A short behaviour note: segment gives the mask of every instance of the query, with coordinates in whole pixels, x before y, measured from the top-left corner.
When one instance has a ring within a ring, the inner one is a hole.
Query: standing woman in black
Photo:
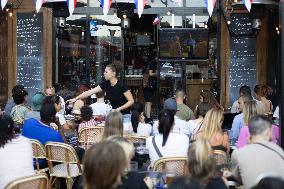
[[[157,88],[157,72],[156,74],[157,66],[157,61],[156,57],[153,52],[153,54],[150,55],[150,61],[146,71],[149,75],[148,83],[143,85],[143,89],[145,105],[145,111],[144,111],[148,119],[149,118],[151,117],[151,110],[153,98],[153,94],[154,92]]]
[[[94,94],[103,91],[107,92],[106,93],[106,98],[109,100],[113,110],[119,111],[123,114],[124,122],[131,122],[130,117],[131,119],[130,108],[134,102],[134,100],[130,90],[129,91],[128,86],[123,83],[118,79],[120,71],[123,69],[122,65],[118,63],[113,63],[108,65],[107,65],[104,72],[104,77],[106,81],[101,82],[98,86],[83,93],[74,98],[66,102],[73,103],[79,99],[83,99],[88,97]]]

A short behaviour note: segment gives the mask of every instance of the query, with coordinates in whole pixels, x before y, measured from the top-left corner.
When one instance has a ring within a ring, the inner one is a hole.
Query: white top
[[[149,137],[151,134],[152,130],[152,126],[149,124],[139,122],[137,130],[137,134],[138,136],[142,136]]]
[[[171,132],[176,133],[180,133],[188,135],[188,136],[191,135],[191,132],[189,124],[186,121],[182,120],[176,116],[174,116],[174,124],[173,128]],[[153,134],[154,136],[159,134],[158,130],[159,122],[160,121],[155,121],[153,125]]]
[[[66,120],[63,114],[62,114],[58,112],[56,113],[56,117],[58,117],[60,125],[62,125],[66,124]]]
[[[157,147],[164,158],[165,157],[187,157],[187,155],[189,144],[189,139],[187,135],[176,133],[170,133],[167,140],[166,144],[162,148],[163,135],[160,134],[155,136],[155,140]],[[153,145],[152,140],[153,136],[146,139],[146,147],[149,151],[150,161],[151,159],[151,164],[152,166],[154,162],[159,159],[159,157]]]
[[[109,105],[101,102],[97,102],[90,105],[90,106],[92,109],[94,117],[96,115],[100,115],[107,116],[108,114],[112,109],[113,108]]]
[[[58,112],[60,113],[64,115],[65,115],[65,107],[66,105],[64,100],[63,97],[59,96],[61,104],[61,110]]]
[[[273,117],[279,119],[279,106],[277,106],[273,114]]]
[[[126,134],[133,134],[133,128],[131,122],[123,122],[123,132]]]
[[[202,122],[199,122],[195,120],[190,120],[186,123],[188,123],[190,130],[191,135],[195,134],[199,129],[202,123],[203,123],[203,119]]]
[[[33,166],[33,154],[31,142],[26,138],[22,136],[20,136],[8,142],[5,146],[0,148],[0,188],[2,189],[10,182],[21,177],[29,176],[35,174]]]

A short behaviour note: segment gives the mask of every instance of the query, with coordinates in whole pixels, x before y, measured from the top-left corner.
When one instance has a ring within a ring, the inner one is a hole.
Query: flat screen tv
[[[195,29],[183,28],[175,29],[168,28],[164,29],[160,29],[159,32],[159,58],[162,59],[208,59],[208,29],[199,28]]]

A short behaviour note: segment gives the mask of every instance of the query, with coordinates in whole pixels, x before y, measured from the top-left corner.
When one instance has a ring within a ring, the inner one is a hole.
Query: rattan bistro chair
[[[134,144],[146,144],[146,137],[140,136],[130,135],[126,135],[125,138],[126,138]]]
[[[188,174],[187,161],[187,157],[169,157],[167,158],[161,158],[156,161],[153,166],[153,171],[160,172],[165,172],[165,173],[170,171],[170,172],[174,171],[176,175],[177,176],[186,175]]]
[[[102,134],[103,134],[104,128],[105,127],[97,126],[93,126],[95,127],[90,127],[84,128],[79,132],[79,136],[78,140],[80,145],[84,147],[85,151],[86,150],[92,145],[96,143],[100,142]]]
[[[82,168],[78,157],[76,152],[73,147],[67,144],[55,142],[47,142],[45,146],[47,156],[47,160],[49,168],[50,178],[49,183],[51,184],[48,186],[52,187],[57,177],[61,177],[66,179],[67,189],[71,189],[72,188],[71,179],[80,175],[82,175]],[[53,165],[54,162],[58,163],[60,164]],[[54,179],[53,181],[53,177],[55,177]]]
[[[46,155],[44,147],[41,143],[40,141],[34,139],[30,139],[30,140],[32,144],[33,154],[33,158],[35,159],[36,165],[36,172],[39,173],[43,173],[47,171],[49,169],[47,168],[40,169],[39,162],[40,159],[46,159]]]
[[[225,152],[221,150],[213,150],[213,155],[215,162],[217,166],[226,165],[228,162],[228,157],[226,153],[227,152]]]
[[[13,181],[8,184],[5,188],[6,189],[47,189],[48,187],[48,179],[46,175],[44,174],[37,174],[37,175],[20,178]]]

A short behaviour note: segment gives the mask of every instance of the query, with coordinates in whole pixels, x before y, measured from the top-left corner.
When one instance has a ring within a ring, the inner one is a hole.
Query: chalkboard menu
[[[244,37],[232,37],[231,40],[231,61],[229,69],[229,71],[230,103],[231,105],[237,98],[238,100],[239,92],[239,88],[243,85],[247,85],[251,87],[252,90],[255,85],[256,85],[256,72],[257,74],[256,67],[256,38]]]
[[[242,14],[234,13],[236,14],[231,14],[230,19],[231,19],[231,23],[229,27],[230,27],[231,33],[235,35],[249,35],[253,34],[252,27],[252,19],[249,18],[249,14]]]
[[[23,84],[29,93],[29,97],[33,96],[37,91],[42,91],[44,82],[43,77],[43,51],[42,47],[43,41],[43,17],[42,13],[35,14],[33,13],[17,13],[17,84]]]

